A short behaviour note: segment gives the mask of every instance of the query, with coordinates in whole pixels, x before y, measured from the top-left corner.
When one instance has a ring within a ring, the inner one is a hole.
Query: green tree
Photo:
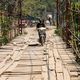
[[[54,4],[55,0],[54,1],[52,0],[24,0],[23,12],[26,14],[32,15],[35,16],[39,16],[44,14],[46,8],[46,12],[48,10],[52,11],[54,8],[54,6],[55,2]]]

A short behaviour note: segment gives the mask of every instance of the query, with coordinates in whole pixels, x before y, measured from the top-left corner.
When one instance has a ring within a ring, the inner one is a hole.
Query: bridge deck
[[[68,48],[69,49],[66,49],[66,45],[65,44],[60,37],[54,34],[54,30],[56,29],[47,30],[47,40],[44,46],[40,46],[40,45],[37,41],[38,35],[37,37],[37,33],[35,29],[36,28],[30,28],[29,27],[28,32],[32,32],[28,34],[30,35],[23,35],[15,39],[14,39],[12,43],[10,43],[6,46],[5,47],[11,48],[11,50],[1,49],[0,50],[1,63],[2,62],[0,65],[1,65],[0,70],[0,76],[1,74],[0,80],[79,80],[80,78],[80,65],[77,64],[75,60],[75,56],[73,55],[72,50]]]

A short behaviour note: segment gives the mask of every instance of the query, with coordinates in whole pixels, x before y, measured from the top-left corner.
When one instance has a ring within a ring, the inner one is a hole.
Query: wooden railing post
[[[66,32],[65,37],[66,35],[66,41],[67,47],[70,47],[69,41],[70,39],[70,31],[69,33],[70,25],[70,17],[71,17],[70,13],[71,15],[70,10],[71,6],[70,8],[71,4],[70,6],[70,0],[66,0]]]
[[[19,33],[22,34],[22,0],[18,0],[18,21]]]
[[[56,5],[57,13],[56,17],[57,27],[58,30],[59,24],[59,0],[56,0]]]

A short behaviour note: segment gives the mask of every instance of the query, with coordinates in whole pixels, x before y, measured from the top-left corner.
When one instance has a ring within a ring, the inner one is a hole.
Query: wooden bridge
[[[66,44],[62,39],[62,38],[58,36],[54,33],[55,29],[55,27],[53,27],[53,29],[47,31],[47,40],[44,46],[42,47],[37,41],[38,37],[37,32],[35,29],[35,27],[33,28],[27,28],[28,34],[26,35],[19,36],[17,37],[11,42],[5,46],[2,46],[1,50],[0,48],[0,62],[1,60],[0,67],[0,80],[17,80],[15,79],[24,80],[22,79],[27,80],[25,79],[30,80],[79,80],[80,78],[80,66],[75,60],[76,58],[73,52],[72,48],[66,48]],[[29,32],[31,31],[32,33]]]
[[[22,0],[11,0],[11,2],[8,2],[6,6],[6,2],[1,0],[0,3],[0,31],[1,29],[0,34],[0,80],[17,80],[17,79],[21,80],[25,79],[23,80],[80,80],[80,4],[79,6],[80,1],[78,0],[56,0],[56,19],[55,26],[48,26],[52,28],[50,28],[46,31],[47,35],[47,39],[45,45],[41,47],[38,41],[38,35],[35,26],[31,28],[29,27],[23,29],[22,22]],[[23,34],[23,31],[24,29],[26,34]]]

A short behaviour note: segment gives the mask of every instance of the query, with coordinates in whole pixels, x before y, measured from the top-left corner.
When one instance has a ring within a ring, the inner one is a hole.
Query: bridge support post
[[[18,0],[18,25],[19,31],[18,29],[20,35],[21,33],[22,35],[22,0]]]
[[[71,47],[70,46],[69,39],[70,41],[70,30],[69,32],[70,26],[70,19],[71,15],[70,10],[71,7],[70,0],[66,0],[66,34],[65,32],[66,40],[67,48]]]
[[[56,18],[57,26],[57,30],[59,27],[59,0],[56,0],[56,5],[57,13]]]

